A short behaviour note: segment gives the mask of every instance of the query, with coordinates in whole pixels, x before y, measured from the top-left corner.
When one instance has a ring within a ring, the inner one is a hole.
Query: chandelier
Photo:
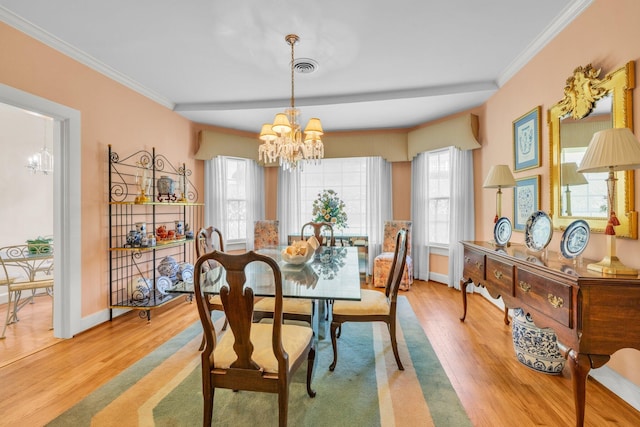
[[[291,90],[290,107],[283,113],[276,114],[273,124],[263,124],[259,138],[262,142],[259,148],[259,160],[269,163],[279,160],[280,166],[285,170],[294,170],[298,168],[302,169],[304,162],[318,161],[324,157],[324,148],[321,138],[323,132],[320,119],[316,118],[311,118],[304,130],[304,139],[298,121],[300,110],[295,108],[294,87],[294,45],[300,40],[296,34],[289,34],[284,38],[291,48]]]
[[[35,175],[39,172],[47,176],[49,173],[53,173],[53,161],[54,163],[53,155],[48,149],[46,145],[46,121],[44,124],[44,144],[42,149],[38,152],[28,158],[26,167],[30,169],[31,173]]]

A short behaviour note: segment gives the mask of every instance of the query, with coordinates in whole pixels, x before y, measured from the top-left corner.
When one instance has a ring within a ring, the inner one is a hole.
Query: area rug
[[[399,296],[398,309],[399,326],[398,335],[400,356],[406,370],[399,371],[395,363],[386,326],[382,323],[348,323],[343,325],[342,335],[338,340],[339,359],[334,373],[328,370],[332,357],[330,337],[318,341],[317,362],[312,385],[318,395],[310,399],[306,392],[306,364],[297,372],[290,387],[288,425],[293,426],[430,426],[463,427],[472,425],[406,298]],[[202,337],[199,321],[148,355],[51,422],[50,426],[202,426],[202,399],[198,348]],[[214,426],[274,426],[278,424],[277,395],[242,391],[236,393],[221,389],[215,391],[213,422]],[[217,331],[222,325],[222,319],[217,319]]]

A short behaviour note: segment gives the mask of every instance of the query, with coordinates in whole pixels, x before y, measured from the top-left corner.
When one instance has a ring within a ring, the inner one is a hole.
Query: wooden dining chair
[[[30,245],[14,245],[0,248],[0,286],[6,286],[8,298],[6,318],[0,339],[4,339],[8,325],[19,322],[18,312],[27,303],[33,300],[38,290],[42,290],[44,295],[53,296],[53,244],[32,244]],[[22,298],[22,291],[30,291],[28,298]]]
[[[216,248],[214,241],[214,235],[217,236],[217,249],[222,252],[224,252],[224,243],[222,234],[220,230],[210,225],[209,227],[201,229],[198,233],[196,239],[196,254],[198,258],[207,253],[213,252]],[[209,295],[208,302],[209,311],[212,312],[215,310],[225,312],[221,301],[219,295]],[[217,267],[216,262],[209,262],[205,264],[205,269],[211,269]],[[226,317],[222,329],[222,331],[226,330],[228,323]],[[200,349],[201,351],[204,347],[204,336]]]
[[[308,222],[302,226],[300,238],[302,240],[306,240],[305,233],[305,229],[311,227],[313,230],[313,234],[322,246],[335,246],[335,241],[333,229],[333,224],[329,222]],[[322,231],[329,230],[330,235],[328,239],[325,239],[322,235]]]
[[[283,324],[282,309],[282,275],[277,262],[272,258],[251,251],[243,254],[231,254],[215,251],[199,257],[195,266],[194,292],[200,319],[204,330],[205,348],[201,354],[202,384],[204,403],[203,426],[211,426],[213,415],[215,389],[220,388],[274,393],[278,393],[279,426],[284,427],[287,423],[289,387],[294,372],[307,360],[307,392],[310,397],[315,397],[315,392],[311,387],[315,352],[312,328],[305,326]],[[252,323],[254,295],[251,287],[246,287],[246,267],[253,262],[265,263],[272,269],[276,304],[272,323]],[[219,262],[225,271],[226,283],[219,291],[231,331],[218,338],[211,318],[208,303],[208,296],[203,291],[203,265],[212,260]]]
[[[386,323],[389,331],[394,356],[399,370],[404,370],[398,352],[396,336],[396,322],[397,294],[402,278],[406,260],[408,246],[407,229],[401,229],[397,234],[394,255],[390,272],[384,292],[364,289],[361,292],[361,301],[335,301],[333,305],[333,315],[330,330],[333,352],[333,361],[329,367],[330,371],[334,371],[337,361],[337,337],[341,336],[343,322],[371,322],[380,321]]]

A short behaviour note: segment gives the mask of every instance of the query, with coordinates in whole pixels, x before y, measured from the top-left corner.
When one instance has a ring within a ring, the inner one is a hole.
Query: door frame
[[[79,111],[0,83],[0,102],[50,117],[54,120],[53,133],[53,152],[55,163],[53,178],[54,204],[53,223],[56,255],[54,259],[54,279],[53,318],[54,336],[60,338],[70,338],[82,330],[81,307],[81,228],[81,115]]]

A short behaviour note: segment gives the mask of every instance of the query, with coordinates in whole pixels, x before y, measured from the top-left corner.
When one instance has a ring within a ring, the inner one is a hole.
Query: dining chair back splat
[[[205,337],[205,348],[201,354],[202,386],[204,403],[203,426],[211,426],[213,415],[215,388],[278,393],[279,426],[283,427],[287,425],[289,385],[296,370],[307,360],[307,392],[310,397],[316,396],[311,386],[315,353],[312,328],[305,326],[282,324],[282,275],[277,262],[271,258],[251,251],[243,254],[231,254],[215,251],[200,257],[195,264],[194,294]],[[266,263],[272,269],[275,294],[275,311],[272,323],[252,323],[254,301],[253,289],[246,287],[245,267],[252,262]],[[216,333],[207,303],[207,296],[203,291],[207,275],[203,273],[203,265],[212,259],[218,262],[225,271],[226,285],[219,291],[231,331],[227,331],[219,338]]]
[[[337,337],[341,336],[343,322],[371,322],[378,321],[385,322],[389,330],[393,353],[399,370],[404,370],[398,351],[396,335],[396,319],[397,295],[406,262],[408,246],[407,229],[401,229],[397,234],[394,255],[391,268],[384,291],[362,289],[361,294],[361,301],[335,301],[333,305],[332,321],[330,331],[333,350],[333,361],[329,367],[330,371],[334,371],[337,361]]]
[[[216,250],[216,243],[213,236],[217,236],[217,250],[224,252],[224,243],[221,231],[215,227],[209,226],[208,228],[203,228],[198,232],[196,240],[196,254],[197,258],[205,254]],[[224,311],[219,295],[210,295],[208,301],[208,305],[210,312],[216,311]],[[210,269],[216,266],[216,262],[208,262],[204,267]],[[222,331],[226,330],[228,323],[226,317],[222,329]],[[201,351],[204,347],[204,335],[200,348]]]
[[[319,242],[321,246],[335,246],[335,241],[333,229],[333,224],[329,222],[308,222],[302,226],[300,238],[302,240],[306,240],[305,233],[305,229],[311,227],[313,230],[313,234]],[[322,235],[322,231],[328,229],[330,234],[329,239],[325,239]]]

